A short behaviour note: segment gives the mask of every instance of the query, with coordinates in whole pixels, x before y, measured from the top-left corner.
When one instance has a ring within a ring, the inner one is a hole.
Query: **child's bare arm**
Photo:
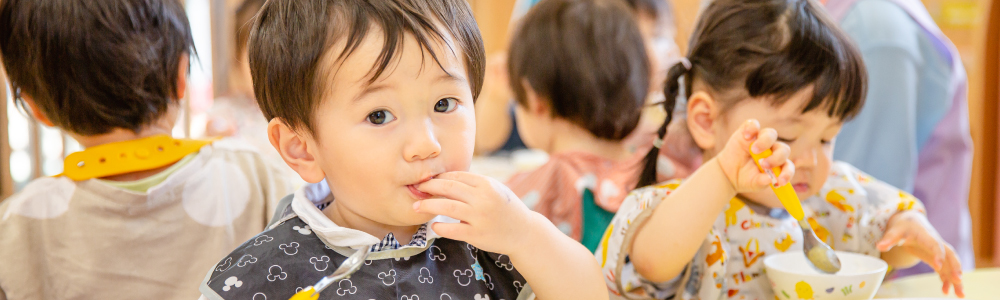
[[[483,176],[462,172],[449,172],[420,185],[418,189],[436,197],[414,203],[414,208],[418,212],[451,217],[463,221],[459,223],[437,223],[431,226],[434,231],[444,237],[465,241],[482,250],[509,255],[514,266],[527,281],[538,298],[547,300],[560,299],[608,299],[608,293],[603,282],[598,264],[591,253],[579,243],[562,233],[540,214],[530,211],[507,187],[496,181]]]
[[[542,215],[534,213],[536,222],[532,234],[526,238],[517,253],[510,253],[512,262],[530,284],[537,297],[544,300],[553,299],[608,299],[608,293],[601,275],[599,266],[593,255],[583,245],[561,232]]]
[[[714,222],[727,203],[739,192],[753,191],[767,188],[771,183],[771,177],[757,168],[748,152],[752,143],[757,153],[769,148],[775,154],[764,160],[763,167],[784,166],[776,184],[781,185],[791,180],[795,167],[787,160],[790,151],[787,145],[776,142],[778,134],[772,129],[761,129],[754,119],[744,124],[730,139],[723,151],[703,165],[655,208],[653,214],[639,229],[633,242],[630,257],[637,272],[646,279],[655,282],[665,282],[676,278],[696,254]],[[669,256],[665,253],[669,248]]]

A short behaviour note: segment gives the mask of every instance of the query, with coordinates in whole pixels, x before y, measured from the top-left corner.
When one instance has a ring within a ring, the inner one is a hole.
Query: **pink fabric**
[[[950,79],[954,92],[951,98],[952,106],[932,132],[930,137],[918,155],[918,168],[914,183],[914,196],[923,201],[927,209],[928,218],[945,240],[954,246],[962,262],[964,270],[974,268],[974,257],[971,245],[971,222],[968,210],[968,196],[972,165],[973,146],[969,127],[967,101],[967,79],[965,70],[955,47],[947,37],[942,33],[919,0],[888,0],[899,6],[911,16],[934,41],[934,46],[945,59],[950,61],[953,71]],[[825,4],[828,11],[836,20],[842,20],[858,0],[829,0]],[[927,265],[899,272],[903,275],[932,271]]]
[[[593,154],[582,152],[569,152],[552,154],[547,163],[535,170],[517,174],[507,181],[506,185],[532,209],[545,216],[564,232],[575,239],[580,240],[582,236],[582,199],[584,189],[589,189],[593,194],[597,205],[610,212],[616,212],[630,191],[634,189],[643,166],[643,160],[650,146],[642,147],[629,158],[619,161],[610,160]],[[658,180],[662,181],[678,178],[683,178],[691,174],[691,170],[675,163],[665,156],[661,150]]]

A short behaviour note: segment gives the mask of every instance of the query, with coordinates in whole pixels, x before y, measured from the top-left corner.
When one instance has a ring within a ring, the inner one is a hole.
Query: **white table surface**
[[[877,294],[876,299],[952,299],[957,298],[952,289],[947,296],[941,293],[942,284],[939,277],[935,274],[923,274],[894,280],[884,283]],[[965,299],[980,300],[1000,300],[1000,268],[986,268],[963,272],[963,280]]]

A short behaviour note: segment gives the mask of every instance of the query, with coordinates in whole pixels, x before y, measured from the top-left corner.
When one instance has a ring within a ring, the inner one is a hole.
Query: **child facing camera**
[[[269,120],[268,137],[287,164],[309,184],[296,192],[289,210],[277,223],[233,251],[210,270],[200,289],[206,299],[286,299],[335,271],[348,256],[364,248],[370,252],[356,273],[321,290],[322,298],[369,299],[520,299],[536,295],[541,299],[608,299],[595,260],[583,246],[560,232],[544,217],[528,209],[510,190],[495,180],[466,172],[472,159],[475,131],[474,102],[482,86],[485,50],[468,2],[461,0],[380,0],[374,1],[270,0],[258,14],[249,41],[249,61],[258,103]]]

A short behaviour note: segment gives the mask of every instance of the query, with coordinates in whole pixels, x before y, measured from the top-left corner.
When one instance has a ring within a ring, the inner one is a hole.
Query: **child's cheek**
[[[822,155],[817,159],[817,163],[814,171],[809,175],[812,177],[810,180],[811,189],[814,194],[819,192],[820,190],[825,184],[830,175],[831,168],[832,164],[832,159],[830,156]]]
[[[447,171],[468,171],[473,157],[475,145],[475,134],[476,130],[475,117],[473,113],[463,112],[452,121],[456,122],[445,127],[448,132],[440,138],[445,139],[441,155],[445,158],[445,162]]]

